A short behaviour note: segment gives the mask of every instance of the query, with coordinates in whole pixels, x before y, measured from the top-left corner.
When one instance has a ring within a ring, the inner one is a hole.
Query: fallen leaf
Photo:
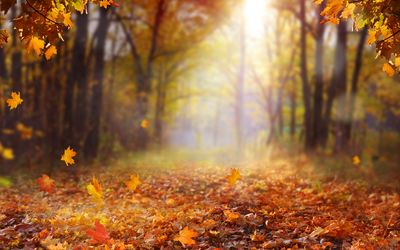
[[[137,186],[141,184],[141,182],[138,176],[139,175],[131,175],[129,180],[125,182],[126,185],[130,191],[135,191],[137,187]]]
[[[224,210],[223,212],[226,217],[228,222],[232,222],[239,218],[240,216],[240,214],[236,212],[233,212],[229,210]]]
[[[231,169],[231,174],[228,176],[227,177],[228,183],[231,185],[235,185],[236,182],[240,179],[241,179],[241,176],[239,172],[236,168],[232,168],[234,169]]]
[[[38,178],[36,181],[36,182],[39,186],[40,190],[48,193],[52,193],[54,191],[55,185],[55,181],[48,176],[49,175],[43,174],[42,177]]]
[[[110,237],[104,226],[98,221],[100,220],[96,220],[95,223],[95,230],[90,229],[86,231],[87,235],[92,238],[93,243],[98,244],[106,244],[110,241]]]
[[[87,189],[88,193],[92,196],[93,200],[99,203],[102,203],[103,201],[103,195],[102,188],[98,181],[94,176],[91,183],[87,185]]]
[[[198,236],[198,233],[195,231],[191,230],[186,226],[184,229],[179,232],[179,235],[175,236],[174,241],[179,241],[184,246],[189,245],[187,246],[193,245],[197,242],[193,239],[191,238],[194,238]]]

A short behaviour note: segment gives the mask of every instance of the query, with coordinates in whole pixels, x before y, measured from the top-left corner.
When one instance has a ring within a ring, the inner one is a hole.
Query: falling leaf
[[[106,229],[99,221],[100,220],[96,220],[95,223],[95,230],[90,229],[86,231],[87,235],[92,238],[93,243],[98,244],[106,244],[110,241],[110,237]]]
[[[99,203],[102,203],[103,201],[103,195],[102,188],[98,181],[95,177],[93,177],[92,182],[86,186],[87,188],[88,193],[92,196],[93,200]]]
[[[191,230],[186,226],[184,229],[179,232],[179,235],[175,236],[174,241],[178,241],[182,243],[183,246],[189,245],[187,246],[193,245],[197,242],[193,239],[191,238],[194,238],[198,236],[198,233],[195,231]]]
[[[145,129],[149,127],[150,123],[147,119],[143,119],[140,124],[141,127]]]
[[[135,191],[137,187],[137,186],[141,184],[141,182],[138,176],[139,175],[131,175],[129,180],[125,182],[126,185],[130,191]]]
[[[53,56],[57,54],[57,48],[53,45],[52,45],[48,47],[45,52],[45,58],[48,60],[50,60]]]
[[[73,158],[74,157],[78,154],[74,151],[74,150],[69,147],[71,146],[68,146],[68,148],[64,150],[64,154],[62,155],[61,160],[65,162],[67,166],[70,165],[76,164],[75,163],[75,162]]]
[[[52,193],[54,191],[55,185],[55,181],[48,176],[49,175],[43,174],[42,177],[38,178],[36,181],[36,182],[39,186],[40,190],[48,193]]]
[[[233,212],[229,210],[224,210],[223,212],[225,216],[228,219],[225,219],[229,222],[232,222],[239,218],[240,216],[240,214],[236,212]]]
[[[17,92],[12,92],[11,94],[11,98],[7,99],[7,104],[10,108],[10,110],[14,109],[21,104],[22,104],[23,100],[20,96],[20,92],[16,93]]]
[[[2,157],[6,160],[13,160],[14,158],[14,154],[12,149],[8,148],[4,148],[1,152]]]
[[[41,55],[43,49],[45,44],[44,40],[41,39],[35,36],[32,36],[29,40],[27,44],[27,49],[28,51],[32,51],[33,50],[38,56]]]
[[[23,124],[19,122],[16,126],[16,130],[20,133],[20,136],[22,140],[29,140],[31,139],[33,134],[33,130],[32,127],[28,127]]]
[[[227,175],[227,179],[230,185],[235,185],[238,180],[241,179],[241,176],[239,172],[236,168],[232,168],[234,169],[231,169],[231,173],[228,177]]]
[[[383,69],[384,73],[385,71],[389,77],[393,77],[395,73],[395,71],[392,65],[388,63],[384,63],[382,71]]]
[[[352,157],[352,161],[353,165],[358,166],[360,165],[361,161],[359,157],[359,156],[356,155]]]

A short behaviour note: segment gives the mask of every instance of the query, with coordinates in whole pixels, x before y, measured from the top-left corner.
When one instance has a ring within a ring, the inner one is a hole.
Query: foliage
[[[400,46],[398,46],[400,39],[400,20],[399,16],[400,8],[400,2],[395,0],[372,0],[374,1],[366,0],[357,1],[349,0],[326,0],[326,6],[320,14],[327,18],[322,22],[330,22],[337,25],[341,19],[353,19],[355,29],[360,30],[367,25],[369,31],[368,44],[376,44],[376,50],[378,55],[383,57],[390,62],[385,64],[383,69],[389,76],[393,76],[395,69],[400,70],[399,66],[396,62],[400,56]],[[317,4],[321,4],[325,0],[314,0]]]
[[[25,42],[27,50],[34,52],[38,55],[44,54],[47,60],[51,59],[57,52],[55,45],[60,41],[64,40],[63,36],[66,30],[70,29],[73,25],[71,16],[74,11],[80,12],[82,14],[87,11],[88,0],[65,0],[61,1],[41,0],[29,0],[21,2],[21,12],[18,16],[14,17],[14,26],[18,31],[18,35],[21,40]],[[18,2],[15,0],[2,0],[0,7],[0,12],[7,14],[12,7],[13,9]],[[90,0],[95,4],[97,4],[101,7],[106,8],[111,5],[118,6],[118,4],[113,0]],[[6,30],[0,30],[0,47],[3,47],[7,40],[8,35]]]

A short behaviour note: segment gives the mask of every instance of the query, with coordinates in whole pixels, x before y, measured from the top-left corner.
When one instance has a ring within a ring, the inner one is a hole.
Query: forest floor
[[[298,162],[295,169],[286,159],[269,162],[261,161],[234,166],[205,163],[136,163],[108,167],[104,166],[88,167],[76,165],[67,169],[76,168],[74,176],[68,171],[59,171],[49,176],[56,181],[56,187],[51,194],[40,191],[35,180],[41,173],[31,179],[21,177],[15,181],[13,187],[0,189],[0,249],[155,249],[179,249],[183,248],[202,249],[280,249],[284,248],[329,249],[400,249],[400,195],[387,189],[373,188],[360,181],[340,181],[332,177],[321,181],[309,174],[299,174],[299,168],[307,167],[307,162]],[[95,175],[103,190],[102,202],[96,201],[87,193],[87,185]],[[129,191],[124,183],[133,174],[137,174],[141,182],[134,191]],[[237,168],[242,177],[233,185],[229,184],[227,179],[233,167]]]

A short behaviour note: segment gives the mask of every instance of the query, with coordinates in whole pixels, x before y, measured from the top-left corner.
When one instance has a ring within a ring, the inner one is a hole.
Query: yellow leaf
[[[7,99],[7,103],[10,108],[10,110],[15,109],[18,105],[22,104],[23,100],[20,96],[20,92],[16,93],[17,92],[12,92],[11,94],[11,98]]]
[[[226,217],[228,222],[231,222],[239,218],[240,216],[240,214],[235,212],[233,212],[229,210],[224,210],[223,212]]]
[[[73,26],[73,23],[71,19],[71,13],[64,13],[62,14],[63,20],[63,24],[69,28]]]
[[[392,65],[388,63],[384,63],[383,68],[382,70],[387,73],[387,74],[389,77],[393,77],[395,73],[395,70]]]
[[[32,51],[33,50],[38,56],[41,55],[43,49],[45,44],[44,40],[41,39],[35,36],[32,36],[29,40],[27,45],[27,49],[28,51]]]
[[[395,60],[395,66],[398,68],[400,68],[400,57],[396,57]]]
[[[125,182],[126,185],[130,191],[134,191],[136,190],[137,186],[141,184],[141,182],[138,176],[136,175],[131,175],[129,180]]]
[[[15,158],[14,157],[13,150],[8,148],[4,148],[2,151],[2,157],[7,160],[11,160]]]
[[[53,56],[57,54],[57,48],[53,45],[52,45],[46,49],[45,54],[45,58],[48,60],[50,60]]]
[[[227,175],[227,179],[230,185],[235,185],[236,182],[240,179],[241,179],[241,176],[238,170],[234,168],[232,170],[231,168],[231,173],[228,177]]]
[[[110,4],[111,6],[111,1],[109,0],[101,0],[100,3],[100,7],[107,8]]]
[[[374,30],[370,30],[368,31],[369,33],[369,37],[368,35],[367,43],[370,45],[374,43],[377,39],[377,32]]]
[[[353,3],[349,3],[351,4],[347,4],[347,5],[343,11],[341,15],[342,18],[347,19],[350,17],[353,17],[355,8],[357,6]]]
[[[181,242],[183,246],[189,245],[187,246],[193,245],[197,242],[193,239],[191,238],[194,238],[198,236],[198,233],[192,230],[191,230],[187,227],[186,227],[178,233],[180,234],[176,236],[175,235],[174,241],[178,241]]]
[[[103,201],[103,194],[101,185],[99,183],[95,177],[93,177],[92,182],[86,186],[87,188],[88,194],[92,196],[93,200],[99,203],[102,203]]]
[[[61,160],[65,162],[67,166],[69,165],[73,165],[75,162],[73,158],[74,157],[78,154],[75,151],[69,147],[68,148],[64,150],[64,154],[62,155]]]
[[[359,166],[361,162],[360,158],[356,155],[352,157],[352,164],[356,166]]]

